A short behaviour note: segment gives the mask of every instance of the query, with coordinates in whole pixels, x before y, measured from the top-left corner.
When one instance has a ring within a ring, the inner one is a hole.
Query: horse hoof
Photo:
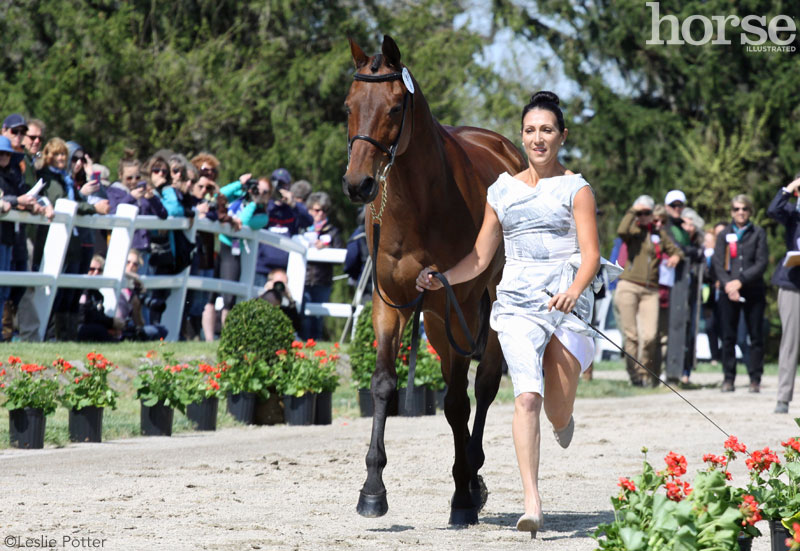
[[[487,501],[489,492],[481,475],[477,475],[477,482],[473,480],[470,484],[470,492],[472,500],[477,512],[481,512]]]
[[[377,495],[366,494],[361,490],[357,506],[357,512],[362,516],[372,518],[380,517],[386,514],[388,510],[388,504],[385,491]]]
[[[449,524],[453,526],[464,526],[478,524],[478,509],[473,507],[468,509],[461,509],[451,508]]]

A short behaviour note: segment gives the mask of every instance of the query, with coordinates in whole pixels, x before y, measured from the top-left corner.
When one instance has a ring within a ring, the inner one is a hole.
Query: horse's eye
[[[402,111],[402,106],[400,105],[396,105],[390,109],[390,114],[396,114]]]

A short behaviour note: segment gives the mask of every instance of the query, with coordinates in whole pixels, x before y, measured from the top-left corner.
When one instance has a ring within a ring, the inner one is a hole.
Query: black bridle
[[[410,96],[413,105],[413,94],[406,89],[403,98],[402,117],[399,132],[393,141],[388,147],[368,135],[362,134],[357,134],[350,138],[348,144],[348,165],[350,160],[353,143],[357,140],[361,140],[366,141],[380,150],[389,157],[389,162],[382,170],[378,180],[385,180],[389,171],[394,163],[398,147],[403,134],[406,118],[407,109]],[[402,79],[402,72],[387,73],[389,74],[373,75],[355,73],[353,77],[355,81],[374,83],[389,82]]]
[[[452,289],[445,277],[437,272],[431,274],[440,280],[446,291],[445,327],[450,344],[457,353],[470,357],[479,347],[472,337]],[[398,305],[391,302],[381,293],[378,282],[377,257],[380,239],[380,214],[377,222],[373,222],[372,278],[374,291],[386,305],[395,309],[415,308],[412,325],[412,340],[409,361],[408,388],[413,386],[417,353],[419,341],[419,318],[422,310],[425,291],[420,292],[415,299],[405,304]],[[398,146],[403,134],[410,96],[413,110],[413,93],[406,89],[403,98],[403,106],[401,124],[397,136],[388,147],[367,135],[357,134],[350,138],[348,144],[348,165],[350,160],[353,143],[357,140],[363,140],[373,145],[389,157],[389,162],[381,171],[376,179],[385,187],[388,173],[394,163]],[[470,351],[463,350],[455,341],[451,331],[450,316],[451,303],[456,311],[462,329],[469,343]],[[389,82],[403,79],[403,72],[394,72],[389,74],[373,75],[354,73],[354,80],[371,83]],[[410,411],[412,404],[412,392],[406,391],[406,409]],[[380,212],[382,216],[383,207]]]

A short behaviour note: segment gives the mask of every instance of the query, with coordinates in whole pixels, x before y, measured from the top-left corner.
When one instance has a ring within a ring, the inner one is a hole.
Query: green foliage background
[[[472,124],[493,129],[517,141],[519,110],[533,90],[553,88],[553,81],[520,62],[517,71],[501,71],[484,49],[498,36],[509,31],[518,43],[527,44],[542,69],[561,67],[576,91],[563,102],[570,134],[564,160],[571,169],[582,172],[595,187],[601,211],[601,238],[607,251],[622,212],[638,194],[648,193],[660,200],[669,188],[681,188],[708,223],[727,218],[728,199],[737,193],[748,191],[758,204],[755,220],[769,229],[772,266],[783,256],[782,230],[766,218],[765,209],[772,195],[800,169],[800,75],[797,52],[749,52],[740,40],[741,28],[727,25],[728,45],[649,45],[653,11],[641,0],[566,2],[559,0],[493,0],[490,4],[457,0],[341,1],[324,3],[305,0],[12,0],[0,4],[0,32],[4,54],[0,59],[0,102],[4,114],[19,112],[45,120],[49,135],[74,139],[113,171],[125,147],[133,146],[144,158],[163,146],[191,155],[206,149],[222,160],[222,181],[231,181],[246,170],[262,175],[281,165],[332,195],[338,224],[348,233],[355,225],[356,208],[345,200],[339,186],[346,163],[346,122],[342,104],[351,83],[352,65],[346,38],[352,36],[368,54],[378,50],[382,33],[393,35],[437,118],[447,124]],[[681,23],[690,15],[788,16],[800,23],[800,4],[792,0],[660,0],[660,16],[675,15]],[[476,27],[463,23],[462,15],[481,20]],[[691,27],[697,39],[703,28],[697,23]]]

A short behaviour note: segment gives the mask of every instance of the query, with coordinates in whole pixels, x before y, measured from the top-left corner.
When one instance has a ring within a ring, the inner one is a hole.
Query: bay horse
[[[384,36],[381,52],[369,58],[351,38],[350,47],[356,70],[345,104],[348,115],[348,165],[343,180],[343,192],[355,203],[372,203],[365,223],[371,255],[377,266],[377,281],[373,282],[373,323],[378,344],[376,367],[370,384],[374,407],[371,439],[366,459],[367,477],[359,496],[357,511],[366,518],[385,515],[389,507],[381,474],[387,462],[384,440],[387,406],[396,388],[395,360],[404,326],[412,315],[412,308],[391,308],[379,295],[395,305],[405,305],[416,299],[415,279],[422,268],[432,265],[443,272],[471,251],[483,220],[488,188],[504,170],[513,175],[527,167],[524,157],[510,141],[495,132],[473,127],[453,127],[440,124],[433,116],[418,84],[401,62],[401,52],[392,37]],[[456,285],[453,289],[473,335],[477,334],[481,319],[487,332],[475,383],[476,411],[472,433],[468,426],[470,404],[467,392],[470,358],[457,354],[446,339],[444,289],[424,294],[424,322],[427,335],[440,356],[443,376],[448,388],[445,400],[445,414],[453,433],[455,457],[452,471],[455,487],[451,502],[450,525],[476,524],[487,494],[478,473],[484,462],[482,439],[487,411],[498,390],[502,372],[502,354],[496,333],[488,328],[488,309],[502,274],[505,254],[501,246],[487,269],[474,280]],[[456,323],[452,334],[461,348],[468,339],[465,332]],[[373,224],[380,224],[382,235],[377,251],[373,250]]]

